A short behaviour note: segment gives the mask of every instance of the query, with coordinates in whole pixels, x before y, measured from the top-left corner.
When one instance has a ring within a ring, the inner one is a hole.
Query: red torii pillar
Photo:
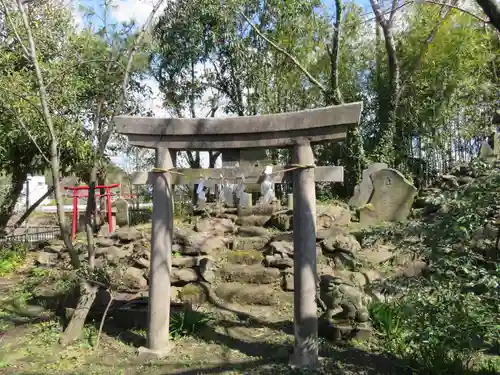
[[[85,195],[81,195],[78,193],[82,190],[89,190],[89,186],[77,186],[73,187],[64,187],[64,189],[73,191],[73,211],[72,234],[72,239],[74,240],[76,236],[76,232],[78,216],[78,198],[88,197],[88,191]],[[115,188],[120,186],[120,184],[112,184],[110,185],[99,185],[94,188],[97,189],[105,189],[106,193],[104,194],[95,194],[95,196],[106,196],[107,200],[108,222],[109,232],[112,232],[113,228],[112,219],[111,194],[111,189]]]

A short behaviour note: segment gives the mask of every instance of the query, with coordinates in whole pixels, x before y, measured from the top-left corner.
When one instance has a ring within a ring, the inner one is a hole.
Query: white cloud
[[[154,78],[150,78],[142,82],[150,87],[152,91],[152,95],[144,104],[147,108],[152,110],[156,117],[171,117],[168,112],[163,105],[162,95],[160,91],[158,82]]]
[[[112,13],[113,17],[119,22],[125,22],[133,20],[139,25],[143,25],[151,13],[153,9],[155,2],[152,0],[115,0],[112,7],[113,8]],[[165,6],[167,0],[163,0],[163,2],[156,14],[156,17],[161,14],[162,11]]]
[[[61,1],[61,6],[68,8],[72,16],[75,27],[76,26],[77,30],[79,30],[83,29],[84,23],[84,14],[80,11],[79,6],[80,5],[79,1],[71,0],[65,0]]]

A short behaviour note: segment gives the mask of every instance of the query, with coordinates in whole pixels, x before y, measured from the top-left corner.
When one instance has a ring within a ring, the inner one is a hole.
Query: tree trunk
[[[497,0],[475,0],[478,4],[483,10],[488,17],[490,21],[491,24],[496,28],[499,33],[500,31],[500,5]]]
[[[218,158],[221,154],[221,152],[219,151],[209,151],[209,168],[215,168],[215,164]],[[214,192],[215,200],[217,201],[219,194],[219,186],[217,183],[214,188]],[[212,110],[212,115],[214,115],[210,117],[214,117],[216,111]]]
[[[54,188],[52,185],[43,196],[42,196],[28,208],[28,209],[14,225],[14,229],[20,227],[23,223],[31,214],[48,196],[54,192]]]
[[[342,0],[335,0],[336,14],[333,34],[332,37],[332,43],[331,50],[329,50],[330,60],[330,76],[328,93],[327,98],[327,105],[336,104],[334,105],[343,104],[343,98],[339,86],[339,76],[338,71],[340,55],[340,44],[342,21]]]
[[[86,318],[95,299],[97,293],[98,287],[86,281],[80,281],[80,297],[77,305],[68,325],[65,330],[61,338],[61,345],[67,345],[73,342],[79,338],[85,323]]]
[[[37,54],[35,41],[33,37],[28,17],[24,8],[23,0],[17,0],[18,9],[21,15],[23,25],[26,31],[28,40],[30,59],[33,65],[38,85],[38,91],[43,114],[43,119],[47,128],[50,138],[50,162],[57,209],[57,216],[64,244],[70,253],[72,266],[77,270],[80,266],[80,262],[77,254],[72,246],[71,235],[65,220],[63,201],[59,179],[60,173],[60,166],[57,136],[48,102],[48,96],[45,87],[42,71],[39,64]]]
[[[186,154],[188,159],[189,167],[193,169],[196,169],[201,168],[201,161],[200,152],[198,151],[192,152],[187,150]],[[197,194],[198,184],[194,184],[193,186],[192,195],[191,200],[192,198],[192,204],[194,207],[197,203]]]
[[[8,223],[14,211],[15,207],[27,178],[28,172],[24,169],[20,168],[15,170],[11,178],[11,185],[8,191],[3,200],[0,204],[0,234],[5,232]]]
[[[100,226],[105,225],[105,223],[107,219],[107,209],[108,211],[107,202],[106,189],[102,188],[98,190],[100,195],[99,200],[99,222]],[[100,186],[106,185],[106,176],[100,173],[99,175],[98,173],[98,180],[97,184]]]
[[[363,143],[359,126],[359,125],[348,130],[344,144],[346,178],[344,181],[344,196],[351,196],[357,183],[361,179],[364,155]],[[333,34],[332,37],[332,45],[329,51],[330,63],[330,73],[329,86],[325,96],[326,105],[337,105],[345,103],[339,85],[339,70],[340,46],[342,27],[342,13],[343,9],[341,0],[335,0],[336,14]],[[337,190],[337,185],[332,183],[332,190]]]
[[[61,344],[66,345],[78,339],[81,333],[90,310],[94,302],[98,290],[98,286],[86,280],[80,280],[80,290],[79,300],[76,308],[61,338]],[[88,249],[88,265],[91,272],[95,267],[95,251],[93,239],[93,231],[90,224],[86,224],[85,228],[86,230]]]
[[[385,49],[387,54],[389,79],[387,90],[383,94],[385,98],[379,98],[379,103],[384,103],[384,106],[380,112],[380,116],[379,120],[380,126],[380,134],[375,152],[379,161],[393,165],[395,156],[394,145],[394,136],[395,138],[397,112],[401,90],[400,89],[400,63],[396,51],[396,47],[393,32],[393,28],[392,17],[395,10],[396,2],[393,3],[393,10],[389,19],[386,19],[379,5],[377,0],[370,0],[370,2],[378,24],[381,28],[384,36]],[[379,96],[382,94],[379,86]]]
[[[94,164],[92,167],[88,184],[89,189],[88,190],[88,195],[86,211],[85,219],[85,223],[91,226],[95,231],[96,223],[95,217],[96,213],[95,189],[97,178],[97,171],[96,158],[94,158]]]

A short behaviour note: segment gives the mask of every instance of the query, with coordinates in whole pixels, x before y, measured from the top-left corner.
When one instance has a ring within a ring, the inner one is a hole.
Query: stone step
[[[275,268],[267,268],[260,264],[251,265],[239,264],[233,264],[229,265],[226,265],[216,271],[217,279],[227,282],[236,282],[248,284],[272,284],[280,281],[280,271]]]
[[[274,306],[293,302],[293,293],[287,293],[271,285],[256,285],[231,282],[227,283],[220,283],[215,289],[215,293],[217,297],[231,303],[235,303],[253,305]]]

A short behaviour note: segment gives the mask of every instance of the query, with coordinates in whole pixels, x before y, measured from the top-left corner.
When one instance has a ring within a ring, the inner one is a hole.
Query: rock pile
[[[294,253],[293,236],[291,231],[292,223],[292,212],[283,210],[267,211],[256,208],[248,209],[244,212],[238,212],[233,209],[213,211],[211,217],[199,217],[194,226],[174,228],[172,267],[171,277],[175,302],[202,303],[206,298],[207,285],[217,297],[228,302],[243,304],[272,305],[288,304],[293,302]],[[317,233],[318,275],[322,281],[321,295],[328,301],[325,315],[331,328],[341,333],[330,336],[339,338],[351,334],[345,319],[351,319],[352,308],[358,320],[363,316],[366,296],[364,289],[384,276],[370,268],[377,265],[390,262],[395,255],[391,248],[364,248],[346,226],[350,223],[351,213],[347,206],[319,206],[317,212]],[[105,267],[114,280],[118,280],[118,292],[133,294],[142,293],[147,295],[150,263],[150,235],[133,228],[120,228],[110,235],[95,238],[97,267]],[[69,255],[61,243],[54,242],[39,251],[37,260],[40,265],[52,267],[69,261]],[[347,315],[335,316],[331,313],[338,307],[345,313],[349,303],[354,305]],[[87,257],[85,245],[77,245],[82,260]],[[331,293],[340,293],[344,296],[338,300],[332,297]],[[365,324],[363,338],[369,330]],[[337,281],[328,283],[332,277]],[[361,319],[358,323],[367,323]]]
[[[414,207],[413,216],[432,215],[447,210],[447,207],[440,200],[435,198],[443,191],[448,190],[454,190],[470,184],[477,178],[481,176],[481,173],[470,165],[466,164],[458,165],[451,169],[449,173],[442,175],[429,187],[420,191],[419,195],[415,201],[413,207]]]

